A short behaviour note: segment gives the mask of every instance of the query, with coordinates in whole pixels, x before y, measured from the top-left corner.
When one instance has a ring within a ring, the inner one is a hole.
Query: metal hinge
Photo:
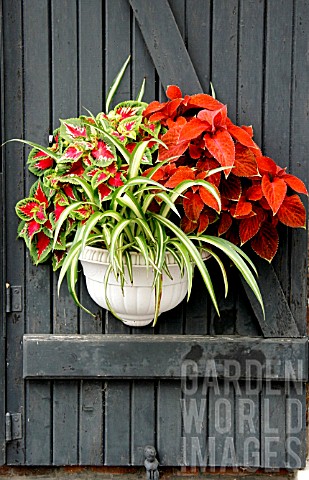
[[[6,413],[5,420],[5,436],[6,442],[8,442],[22,438],[22,417],[21,413]]]
[[[22,287],[20,286],[12,286],[8,283],[6,283],[6,313],[19,312],[23,311],[22,310]]]

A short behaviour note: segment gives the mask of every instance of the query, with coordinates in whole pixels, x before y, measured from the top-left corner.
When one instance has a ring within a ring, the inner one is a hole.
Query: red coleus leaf
[[[250,177],[254,176],[259,175],[258,167],[257,163],[256,158],[252,151],[248,148],[239,143],[236,143],[235,148],[235,161],[233,170],[233,174],[240,177]]]
[[[54,251],[53,256],[53,269],[54,271],[58,269],[62,264],[67,253],[66,251],[61,251]]]
[[[50,157],[46,157],[46,158],[40,160],[32,165],[32,167],[42,171],[52,167],[53,165],[54,160]]]
[[[251,246],[255,253],[266,260],[271,262],[277,252],[279,240],[279,236],[277,231],[275,227],[269,222],[265,221],[258,232],[251,241]]]
[[[240,199],[242,191],[241,183],[240,179],[232,174],[231,173],[227,181],[223,178],[221,181],[220,188],[221,195],[229,200],[236,201]]]
[[[37,241],[36,245],[37,255],[38,260],[40,260],[40,259],[44,253],[48,248],[51,244],[51,240],[45,233],[41,232],[40,231],[37,235]]]
[[[241,220],[239,226],[239,234],[241,242],[242,245],[255,236],[259,230],[259,229],[261,225],[261,221],[258,215],[257,215]]]
[[[205,205],[206,205],[212,208],[219,213],[220,211],[220,209],[217,201],[211,193],[204,187],[199,186],[199,193],[201,198]],[[216,190],[219,196],[221,196],[220,195],[219,191],[215,185],[212,186],[216,189]]]
[[[101,201],[110,194],[112,190],[104,183],[103,183],[98,186],[99,197]]]
[[[283,179],[288,186],[295,191],[299,193],[302,193],[308,195],[308,192],[306,187],[304,183],[299,178],[295,176],[290,174],[286,174],[283,170],[282,173],[278,175],[279,177]]]
[[[252,126],[249,134],[245,127],[241,127],[234,125],[230,119],[227,119],[227,128],[232,137],[244,146],[254,148],[258,148],[254,141],[252,139],[252,135],[253,133],[252,128]]]
[[[246,192],[246,197],[248,200],[255,201],[260,200],[263,196],[262,188],[261,185],[252,185],[251,188],[250,186]]]
[[[77,198],[74,193],[73,188],[71,185],[65,185],[64,184],[63,189],[67,197],[73,200],[77,200]]]
[[[189,234],[193,232],[196,228],[197,227],[197,223],[190,220],[188,217],[184,216],[183,216],[180,223],[180,226],[184,233]]]
[[[74,163],[70,169],[66,174],[67,175],[71,175],[82,176],[84,173],[85,169],[83,165],[82,160],[78,160],[78,161]]]
[[[262,191],[268,203],[272,210],[274,215],[277,213],[286,195],[287,190],[287,186],[283,179],[277,178],[279,177],[274,177],[272,181],[269,176],[270,175],[264,174],[262,180]]]
[[[233,167],[235,159],[235,145],[229,133],[225,130],[217,130],[214,134],[210,134],[206,133],[204,137],[206,146],[209,151],[214,158],[219,162],[221,166],[228,167]],[[224,172],[226,178],[229,174],[231,169]]]
[[[164,186],[168,188],[173,188],[177,186],[180,183],[185,180],[193,180],[195,177],[195,173],[190,167],[184,166],[180,166],[176,171],[165,184]]]
[[[40,202],[32,198],[26,198],[17,203],[16,208],[16,212],[21,219],[28,221],[33,219],[40,206]]]
[[[189,154],[192,159],[199,159],[201,156],[203,151],[202,150],[199,146],[190,143],[189,148]]]
[[[174,85],[169,85],[167,88],[166,92],[166,96],[170,99],[172,100],[175,99],[182,98],[182,93],[179,87]]]
[[[146,117],[148,117],[156,112],[163,110],[164,106],[165,108],[165,103],[163,103],[156,101],[154,101],[150,103],[143,112],[143,116]]]
[[[218,235],[220,236],[224,234],[228,231],[231,226],[233,221],[231,216],[230,214],[226,212],[222,212],[220,216],[220,220],[218,228]]]
[[[117,172],[114,177],[110,177],[108,181],[109,185],[116,187],[122,186],[124,184],[121,178],[121,172]]]
[[[200,111],[197,115],[197,118],[208,123],[211,127],[211,132],[214,133],[217,127],[224,127],[226,126],[227,114],[227,109],[226,105],[223,105],[222,107],[216,110],[212,110],[204,109]]]
[[[202,159],[197,162],[196,167],[198,171],[207,174],[212,170],[216,168],[220,167],[220,163],[213,159]],[[221,172],[217,172],[217,173],[211,175],[207,177],[207,181],[208,181],[213,184],[218,188],[221,180]],[[197,174],[196,178],[205,178],[205,176],[201,177]]]
[[[210,222],[209,217],[207,214],[207,213],[202,212],[200,215],[198,223],[198,227],[197,234],[200,235],[206,230]]]
[[[206,94],[198,94],[188,97],[187,103],[187,108],[197,107],[210,110],[215,110],[220,109],[223,105],[222,103],[215,99],[211,96]]]
[[[58,221],[61,214],[64,210],[67,207],[60,205],[58,202],[56,205],[55,203],[54,216],[54,220],[57,222]]]
[[[207,131],[211,131],[211,125],[207,121],[203,121],[197,118],[192,118],[191,120],[184,125],[180,133],[180,135],[179,140],[182,141],[191,140],[196,138],[204,132]]]
[[[277,171],[277,166],[276,164],[271,158],[263,156],[259,156],[261,157],[257,157],[257,162],[259,171],[261,175],[263,175],[268,174],[272,176],[276,175]]]
[[[185,198],[183,200],[183,205],[186,216],[193,222],[197,222],[202,211],[204,206],[204,203],[201,198],[199,194],[189,191],[185,194]]]
[[[159,148],[159,154],[158,158],[160,162],[161,161],[174,157],[172,161],[175,161],[185,152],[189,145],[189,141],[180,141],[179,139],[181,131],[183,127],[177,126],[166,133],[162,137],[162,141],[166,144],[167,148],[160,145]]]
[[[235,211],[233,216],[236,218],[242,217],[251,216],[252,213],[254,213],[252,209],[252,203],[246,200],[244,196],[242,196],[237,203]]]
[[[71,124],[63,122],[64,126],[65,125],[68,135],[69,135],[74,138],[82,137],[86,137],[87,135],[86,129],[85,127],[81,127]]]
[[[75,146],[70,146],[65,150],[64,155],[64,157],[71,160],[76,161],[83,155],[83,151],[79,149]]]
[[[42,226],[42,225],[35,220],[30,220],[27,224],[27,231],[30,239],[32,239],[33,236],[41,230]]]
[[[278,217],[279,221],[289,227],[299,228],[305,228],[306,224],[306,212],[305,208],[300,199],[298,195],[291,195],[293,196],[286,197],[278,211]]]
[[[41,203],[45,205],[47,208],[48,204],[48,200],[43,190],[40,181],[39,183],[38,181],[37,186],[33,194],[33,197]]]
[[[100,160],[107,160],[114,159],[114,155],[109,145],[107,145],[104,141],[100,140],[98,142],[97,148],[93,149],[92,151],[92,155],[95,159]]]

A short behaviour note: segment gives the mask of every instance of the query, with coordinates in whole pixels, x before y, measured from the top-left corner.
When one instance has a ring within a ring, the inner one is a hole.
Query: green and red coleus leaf
[[[115,146],[109,140],[105,139],[103,140],[98,140],[97,146],[92,150],[91,154],[94,160],[93,163],[94,165],[103,167],[104,166],[110,165],[112,163],[117,160],[117,156]]]
[[[70,142],[75,139],[82,139],[87,137],[87,130],[85,125],[81,119],[77,118],[69,118],[71,119],[64,120],[60,120],[61,124],[60,129],[60,136],[64,139]]]
[[[40,150],[36,149],[32,149],[29,154],[27,163],[29,164],[28,168],[30,172],[38,176],[42,175],[45,171],[50,169],[54,166],[55,162],[53,158],[49,156],[44,152]]]
[[[29,221],[35,219],[35,217],[38,211],[41,211],[41,205],[42,205],[39,201],[34,198],[26,198],[24,199],[23,199],[17,203],[15,209],[17,214],[22,220]]]
[[[51,251],[52,243],[52,239],[47,236],[44,232],[41,231],[36,234],[34,241],[31,244],[30,252],[32,257],[34,260],[35,264],[41,263],[46,260],[48,256]]]

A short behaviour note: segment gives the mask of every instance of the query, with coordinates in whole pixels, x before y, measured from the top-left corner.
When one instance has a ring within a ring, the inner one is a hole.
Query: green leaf
[[[145,88],[146,78],[144,78],[142,82],[141,86],[136,99],[138,102],[142,101],[143,95],[144,97]]]
[[[128,172],[128,179],[132,179],[138,176],[140,167],[141,164],[144,156],[145,151],[148,147],[149,142],[155,142],[165,146],[165,145],[161,140],[153,138],[153,139],[145,141],[139,142],[136,146],[134,150],[130,159],[130,164]]]
[[[122,78],[128,65],[130,61],[131,56],[129,55],[127,59],[121,68],[119,72],[113,81],[109,89],[108,94],[106,99],[105,110],[107,112],[109,111],[110,105],[111,102],[118,88]]]
[[[3,143],[1,146],[3,146],[8,143],[11,142],[17,141],[18,142],[26,144],[45,153],[47,155],[52,158],[56,161],[60,158],[59,155],[56,154],[52,151],[47,148],[36,143],[21,139],[10,139]]]
[[[85,204],[90,205],[94,205],[90,202],[85,202],[79,201],[81,202],[75,202],[69,205],[61,214],[57,222],[56,221],[56,226],[54,234],[54,240],[53,244],[52,249],[55,249],[55,247],[60,230],[63,224],[70,214],[80,206],[84,206]]]

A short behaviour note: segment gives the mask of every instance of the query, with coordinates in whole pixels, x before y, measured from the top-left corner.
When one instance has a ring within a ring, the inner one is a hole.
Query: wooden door
[[[306,298],[306,232],[283,232],[283,242],[273,268],[257,260],[267,313],[265,322],[256,312],[235,272],[231,271],[231,292],[227,300],[220,299],[221,319],[216,316],[197,276],[191,301],[162,316],[156,328],[130,329],[91,303],[81,282],[80,289],[83,302],[97,312],[95,320],[78,310],[64,289],[59,299],[56,295],[56,278],[49,265],[33,267],[21,241],[16,241],[17,218],[14,213],[14,204],[28,192],[32,180],[25,167],[27,149],[12,143],[5,147],[3,160],[5,207],[5,281],[9,286],[6,322],[6,359],[2,350],[2,369],[7,368],[6,411],[10,421],[16,413],[20,429],[10,428],[4,462],[10,465],[142,465],[145,444],[155,444],[161,465],[231,465],[296,468],[305,465],[305,382],[307,377]],[[119,101],[136,96],[144,75],[147,81],[145,100],[163,99],[165,85],[176,83],[187,93],[208,92],[212,80],[219,100],[227,104],[231,118],[239,124],[253,124],[257,142],[264,152],[304,180],[308,181],[308,106],[306,102],[308,78],[307,50],[309,9],[307,1],[227,0],[145,0],[31,0],[22,3],[2,0],[3,53],[1,106],[3,111],[2,139],[23,138],[47,144],[49,134],[58,124],[58,119],[77,116],[85,107],[94,112],[101,111],[106,90],[130,52],[133,59],[115,100]],[[255,387],[248,390],[248,375],[253,378]],[[185,375],[192,377],[194,388],[183,379]],[[3,425],[0,437],[4,441]],[[248,365],[255,367],[248,373]]]

